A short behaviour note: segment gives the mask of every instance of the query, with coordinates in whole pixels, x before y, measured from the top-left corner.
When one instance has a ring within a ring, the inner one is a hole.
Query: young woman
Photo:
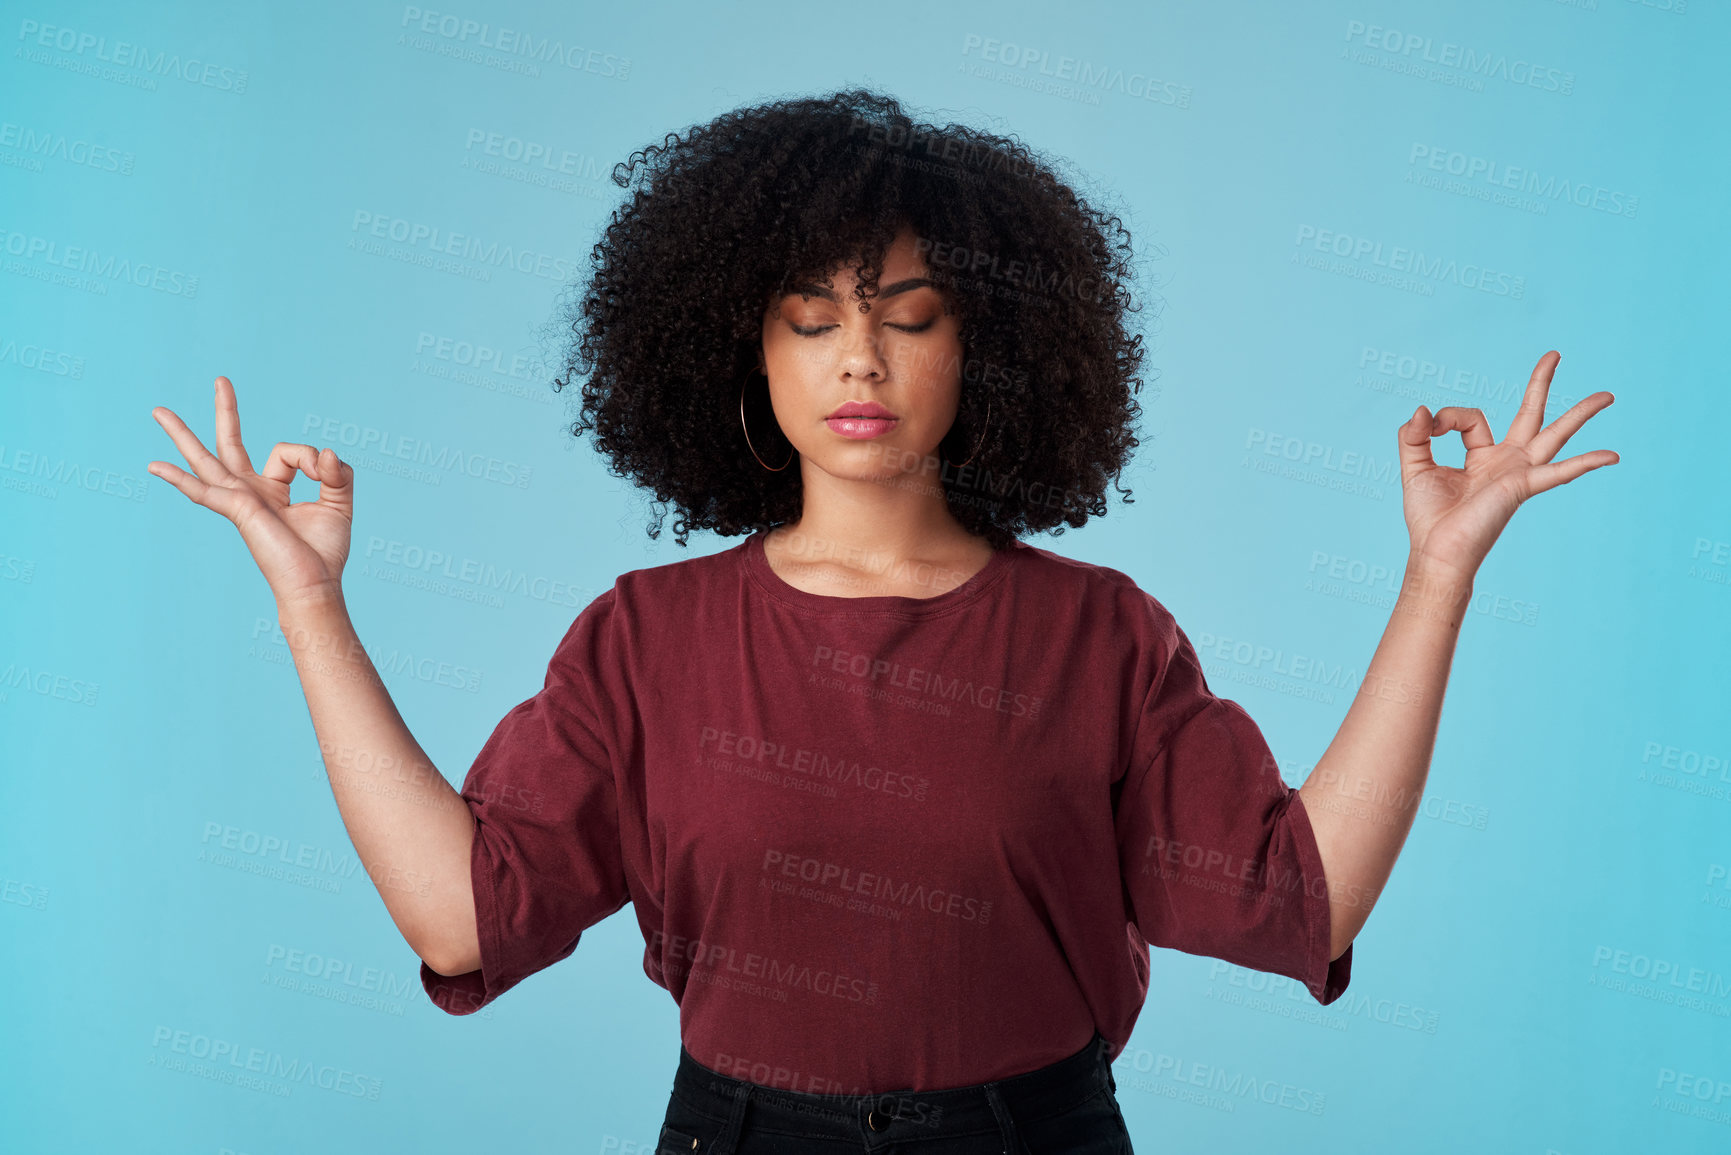
[[[892,99],[859,90],[738,110],[634,155],[614,179],[632,191],[595,248],[563,381],[583,378],[580,421],[617,472],[651,490],[678,530],[751,536],[725,552],[627,573],[579,614],[552,655],[543,689],[504,717],[456,793],[434,768],[399,716],[357,640],[340,590],[353,506],[353,471],[329,448],[279,443],[257,473],[243,450],[232,384],[217,377],[215,456],[166,408],[153,411],[197,475],[154,461],[150,470],[234,523],[273,590],[349,835],[375,881],[409,873],[427,884],[378,888],[439,1007],[468,1014],[574,950],[583,931],[630,902],[646,939],[645,972],[679,1002],[683,1042],[661,1138],[662,1151],[859,1152],[915,1140],[923,1151],[1130,1151],[1111,1072],[1147,996],[1150,944],[1300,979],[1325,1004],[1348,986],[1352,943],[1389,876],[1421,798],[1453,648],[1478,565],[1522,500],[1617,459],[1609,450],[1551,460],[1610,394],[1596,392],[1541,429],[1556,353],[1541,358],[1505,440],[1496,443],[1479,409],[1421,407],[1397,430],[1410,553],[1397,607],[1341,729],[1302,788],[1287,787],[1259,728],[1238,704],[1210,692],[1194,647],[1162,604],[1122,573],[1022,543],[1021,535],[1084,525],[1135,449],[1140,338],[1129,333],[1129,237],[1020,143],[964,127],[915,124]],[[1429,441],[1459,430],[1465,468],[1438,467]],[[296,469],[320,482],[317,501],[288,504]]]

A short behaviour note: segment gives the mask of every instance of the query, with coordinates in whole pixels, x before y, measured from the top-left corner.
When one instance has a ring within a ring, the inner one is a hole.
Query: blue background
[[[579,609],[625,571],[691,556],[644,534],[645,497],[610,477],[535,364],[564,281],[506,267],[427,268],[356,221],[393,218],[526,249],[553,269],[578,269],[618,193],[605,174],[630,151],[744,102],[870,83],[906,100],[918,116],[1012,130],[1125,217],[1141,257],[1151,355],[1133,505],[1040,546],[1126,571],[1170,608],[1203,653],[1212,688],[1251,710],[1296,785],[1333,737],[1381,631],[1405,554],[1394,433],[1418,403],[1480,405],[1500,439],[1540,354],[1562,351],[1548,417],[1600,388],[1618,396],[1561,454],[1613,447],[1624,458],[1522,507],[1487,560],[1457,653],[1424,804],[1385,896],[1357,942],[1353,987],[1327,1009],[1282,981],[1171,951],[1155,952],[1151,997],[1116,1072],[1139,1151],[1710,1151],[1731,1147],[1731,669],[1731,515],[1723,441],[1731,409],[1717,357],[1726,319],[1726,7],[1697,0],[1260,3],[1174,4],[464,5],[444,27],[399,4],[9,4],[0,31],[0,589],[4,806],[0,808],[0,1146],[23,1151],[652,1151],[678,1050],[676,1005],[641,973],[642,939],[627,908],[585,934],[580,950],[475,1017],[439,1013],[345,836],[267,588],[233,529],[145,472],[150,459],[181,460],[149,412],[169,405],[211,442],[213,376],[232,377],[255,464],[276,440],[331,445],[358,467],[356,536],[345,583],[354,619],[414,735],[455,784],[506,710],[539,689],[550,652]],[[299,1083],[284,1097],[169,1070],[165,1030],[350,1072],[376,1099]],[[543,63],[535,74],[465,58],[464,18],[595,49],[590,71]],[[397,549],[466,558],[528,579],[502,593],[389,561]],[[1492,270],[1489,292],[1447,276],[1383,278],[1374,246]],[[228,831],[239,844],[273,838],[320,863],[300,884],[252,872],[266,854],[215,856]],[[488,467],[419,470],[361,447],[402,436]],[[1053,82],[1063,56],[1126,78],[1111,88]],[[1499,199],[1473,158],[1537,182]],[[111,59],[119,40],[180,60],[179,69]],[[1448,43],[1473,52],[1494,74],[1438,65]],[[1301,657],[1344,674],[1321,682],[1280,673]],[[543,145],[555,169],[486,154]],[[97,254],[97,273],[64,268],[70,246]],[[162,275],[103,276],[109,257]],[[326,991],[293,985],[340,964]],[[369,1004],[323,996],[380,986]],[[702,535],[692,554],[738,544]]]

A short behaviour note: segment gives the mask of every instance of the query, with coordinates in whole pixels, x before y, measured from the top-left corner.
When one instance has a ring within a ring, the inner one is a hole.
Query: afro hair
[[[1015,140],[963,126],[916,123],[895,99],[862,88],[822,97],[780,100],[734,110],[635,152],[611,174],[630,199],[616,208],[589,257],[592,268],[555,323],[571,333],[555,387],[582,378],[581,407],[571,434],[592,433],[613,474],[653,492],[656,510],[647,533],[655,539],[670,504],[679,545],[697,528],[732,536],[798,521],[803,498],[799,470],[766,471],[738,428],[742,385],[756,378],[764,312],[791,287],[851,264],[861,299],[874,292],[884,254],[900,230],[910,226],[936,288],[960,320],[962,390],[957,419],[939,447],[945,500],[958,522],[999,549],[1025,534],[1079,526],[1107,512],[1106,483],[1117,481],[1135,448],[1143,338],[1126,331],[1126,314],[1135,311],[1129,236],[1119,219],[1093,208],[1054,173],[1052,165]],[[756,448],[768,462],[786,458],[792,447],[769,418],[766,397],[753,421]]]

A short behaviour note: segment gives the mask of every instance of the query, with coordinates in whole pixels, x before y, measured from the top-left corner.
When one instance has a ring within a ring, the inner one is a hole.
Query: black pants
[[[683,1046],[656,1155],[1007,1155],[1132,1155],[1131,1141],[1116,1099],[1114,1077],[1099,1034],[1075,1055],[1033,1072],[964,1088],[857,1095],[820,1095],[767,1087],[731,1078],[698,1064]]]

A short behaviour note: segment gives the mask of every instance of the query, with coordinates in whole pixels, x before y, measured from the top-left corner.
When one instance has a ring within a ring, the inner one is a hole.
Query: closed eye
[[[838,326],[832,324],[807,328],[796,325],[790,326],[795,333],[802,336],[816,336]],[[919,333],[930,329],[936,323],[934,319],[915,326],[910,326],[886,323],[886,327],[909,333]]]

